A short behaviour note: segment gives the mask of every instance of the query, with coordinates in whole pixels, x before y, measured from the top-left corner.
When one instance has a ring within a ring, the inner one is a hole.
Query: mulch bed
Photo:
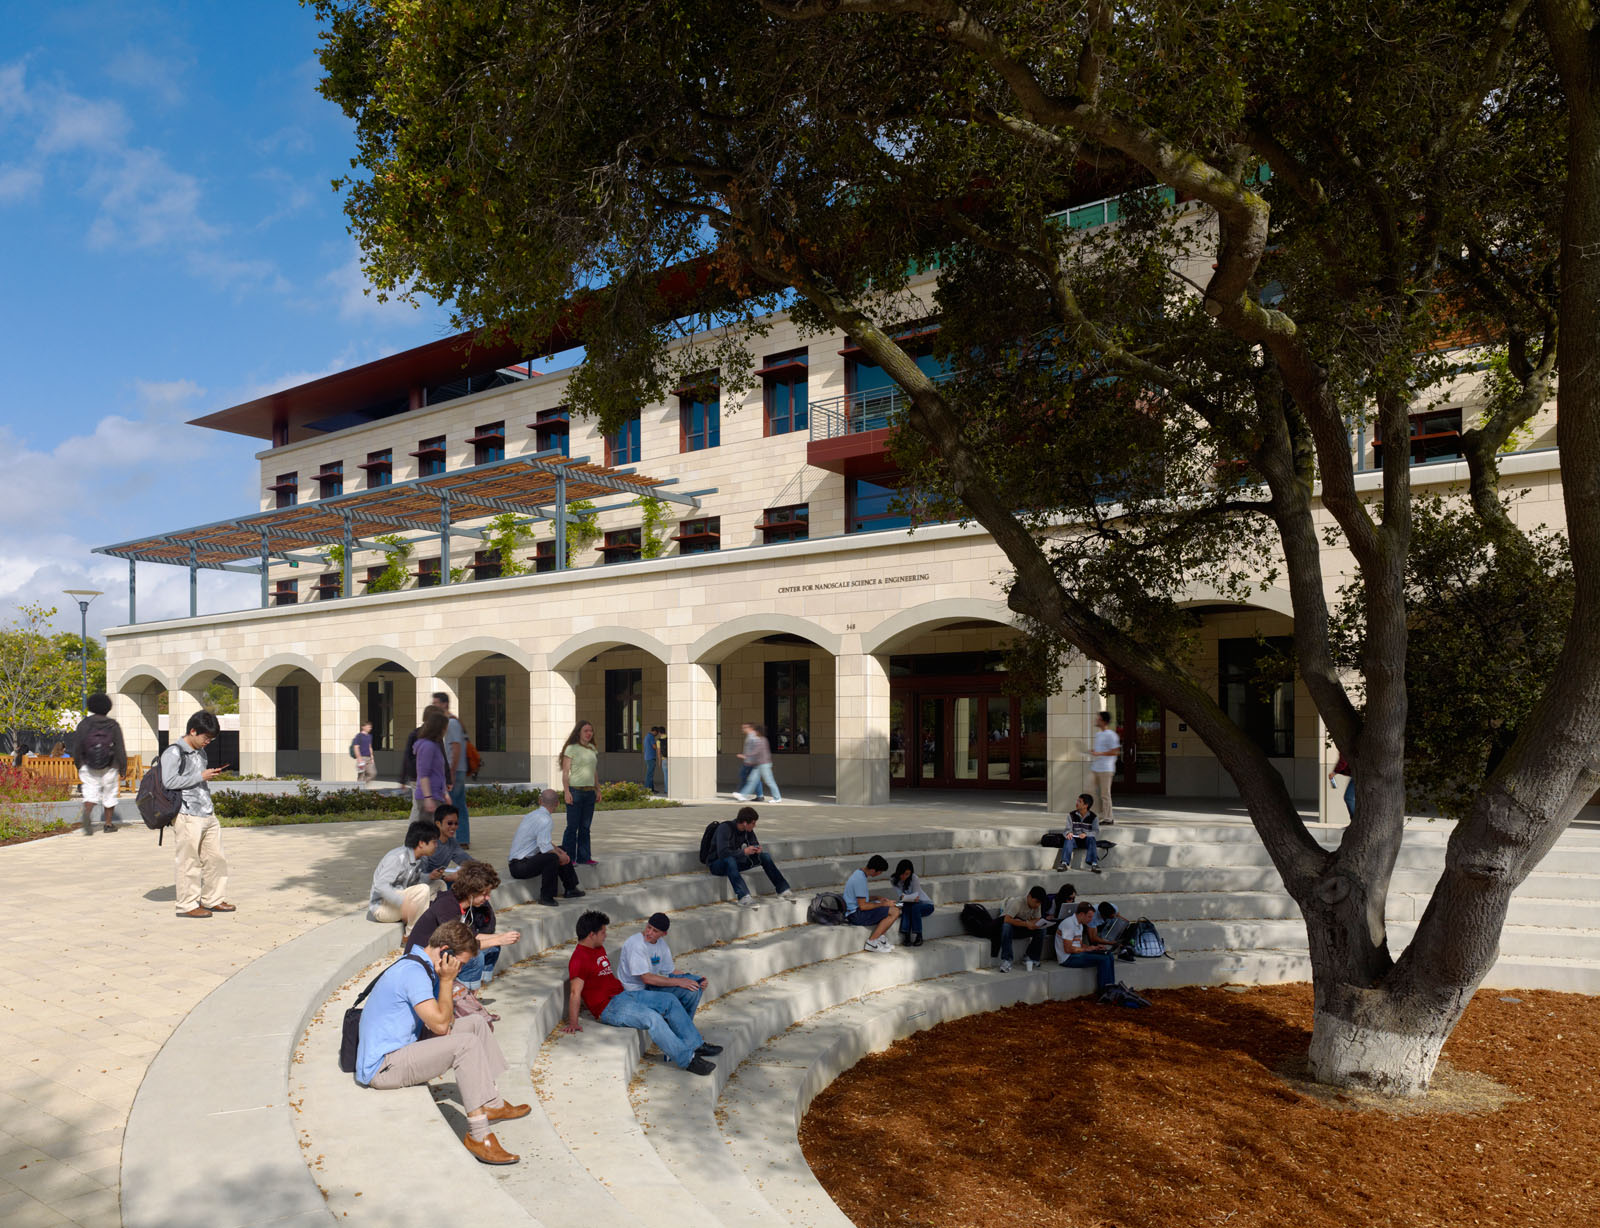
[[[1448,1044],[1430,1103],[1397,1114],[1352,1097],[1301,1094],[1293,1079],[1308,1045],[1313,1012],[1309,984],[1250,988],[1245,994],[1199,988],[1151,992],[1152,1009],[1122,1010],[1084,999],[1015,1007],[944,1024],[906,1039],[846,1072],[812,1103],[801,1129],[802,1147],[818,1179],[860,1228],[1042,1228],[1165,1228],[1226,1224],[1230,1228],[1317,1228],[1500,1225],[1563,1228],[1600,1223],[1600,1037],[1594,997],[1538,991],[1480,990]]]

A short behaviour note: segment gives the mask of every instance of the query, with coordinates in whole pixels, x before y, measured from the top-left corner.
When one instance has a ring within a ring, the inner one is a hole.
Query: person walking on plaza
[[[675,996],[690,1018],[696,1013],[708,983],[704,976],[676,971],[673,956],[666,939],[671,920],[665,914],[658,912],[650,916],[642,931],[631,936],[623,943],[619,953],[618,977],[627,990],[655,990]]]
[[[851,873],[846,882],[843,892],[846,924],[872,929],[865,943],[864,950],[879,952],[891,951],[894,945],[884,937],[901,915],[899,907],[888,898],[874,897],[870,894],[869,882],[888,870],[888,862],[879,854],[873,854],[864,865]]]
[[[598,757],[593,724],[586,720],[579,720],[561,749],[559,760],[566,808],[566,821],[561,846],[575,865],[597,865],[592,857],[591,830],[599,788]]]
[[[181,794],[180,809],[173,822],[177,916],[191,918],[207,918],[217,912],[230,913],[237,909],[225,899],[228,871],[219,825],[213,808],[209,782],[225,769],[207,767],[206,748],[220,735],[220,724],[214,714],[203,710],[189,717],[184,736],[171,743],[160,756],[161,781],[169,792]]]
[[[436,808],[449,798],[444,740],[449,718],[441,708],[430,705],[426,710],[421,724],[416,732],[413,745],[416,768],[415,784],[413,788],[414,799],[410,817],[413,821],[424,818],[431,819]]]
[[[560,881],[567,898],[581,898],[586,894],[579,886],[579,880],[568,853],[555,845],[552,837],[553,823],[552,811],[560,796],[555,791],[547,788],[540,793],[540,806],[527,814],[520,823],[512,839],[508,861],[510,875],[516,879],[540,878],[539,903],[546,906],[557,906],[556,887]]]
[[[468,775],[467,736],[461,721],[452,713],[450,696],[444,692],[435,692],[432,697],[434,704],[444,712],[448,720],[443,742],[449,779],[449,799],[459,812],[458,842],[462,848],[470,848],[471,839],[470,816],[465,799]]]
[[[369,720],[362,722],[351,743],[351,751],[356,761],[357,789],[365,789],[376,777],[375,759],[373,755],[372,736],[373,723]]]
[[[897,891],[900,903],[900,930],[903,945],[923,946],[923,920],[933,912],[935,907],[914,869],[913,863],[908,859],[902,859],[897,864],[890,880]]]
[[[782,798],[775,781],[772,766],[772,751],[764,727],[746,723],[743,727],[745,738],[739,758],[745,763],[746,773],[740,788],[733,796],[739,801],[760,800],[763,783],[773,802],[781,802]]]
[[[738,811],[734,819],[723,821],[716,830],[707,867],[711,873],[728,878],[740,906],[755,907],[757,903],[740,873],[760,865],[776,893],[786,901],[794,898],[788,883],[771,856],[755,839],[754,832],[759,816],[753,807],[745,806]]]
[[[656,792],[655,779],[659,762],[659,726],[651,726],[644,736],[643,743],[643,752],[645,775],[644,785],[652,793]]]
[[[1344,793],[1344,800],[1351,822],[1355,819],[1356,801],[1356,792],[1353,771],[1346,757],[1341,754],[1328,777],[1330,788],[1337,788],[1336,776],[1343,775],[1348,779]]]
[[[1091,771],[1099,801],[1101,821],[1108,826],[1114,823],[1112,804],[1112,784],[1122,746],[1118,732],[1112,727],[1110,712],[1101,710],[1096,719],[1097,728],[1092,740]]]
[[[118,722],[110,717],[111,701],[105,693],[96,693],[87,699],[88,714],[76,727],[72,759],[78,771],[83,805],[82,830],[85,836],[93,835],[93,813],[97,805],[101,808],[103,830],[111,834],[119,830],[116,818],[121,778],[127,769],[127,758],[123,734]]]
[[[481,951],[479,940],[465,923],[451,920],[436,927],[423,948],[396,961],[377,978],[361,1011],[355,1078],[364,1087],[387,1090],[423,1084],[452,1069],[467,1118],[466,1149],[482,1163],[496,1165],[515,1164],[520,1157],[505,1150],[489,1130],[490,1123],[527,1117],[531,1106],[507,1103],[499,1094],[495,1080],[508,1066],[485,1014],[474,1013],[456,1019],[454,1005],[455,984],[461,968]],[[414,1156],[408,1159],[424,1163],[424,1157]]]

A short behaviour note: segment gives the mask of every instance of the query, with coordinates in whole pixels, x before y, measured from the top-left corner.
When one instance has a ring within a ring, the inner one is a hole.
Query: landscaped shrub
[[[599,792],[598,804],[619,808],[628,805],[652,801],[652,794],[643,784],[632,781],[613,781],[602,785]]]
[[[0,804],[49,802],[70,800],[73,785],[63,783],[52,783],[8,763],[0,762]]]

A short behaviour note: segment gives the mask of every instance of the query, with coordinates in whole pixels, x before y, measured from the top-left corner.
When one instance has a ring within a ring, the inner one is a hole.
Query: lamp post
[[[87,704],[89,695],[89,687],[87,662],[88,656],[87,633],[87,611],[91,602],[103,592],[99,590],[64,590],[64,594],[75,599],[80,610],[81,622],[80,645],[82,668],[82,710],[86,716],[88,712]]]

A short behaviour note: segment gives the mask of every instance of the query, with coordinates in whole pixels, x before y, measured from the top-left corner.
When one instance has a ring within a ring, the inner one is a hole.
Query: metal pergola
[[[274,565],[328,563],[317,547],[342,546],[342,598],[353,597],[353,556],[357,550],[394,550],[393,545],[375,538],[417,531],[440,539],[440,586],[450,584],[450,541],[454,537],[482,540],[486,533],[463,523],[510,512],[526,523],[549,520],[554,524],[555,570],[567,570],[566,531],[569,503],[626,494],[628,502],[595,507],[593,514],[626,506],[644,495],[698,510],[708,490],[681,492],[670,489],[677,479],[660,479],[564,456],[557,449],[216,522],[96,548],[93,552],[129,560],[129,624],[136,622],[136,569],[139,561],[188,567],[191,618],[198,615],[197,578],[201,569],[260,574],[262,607],[270,603],[268,571]]]

